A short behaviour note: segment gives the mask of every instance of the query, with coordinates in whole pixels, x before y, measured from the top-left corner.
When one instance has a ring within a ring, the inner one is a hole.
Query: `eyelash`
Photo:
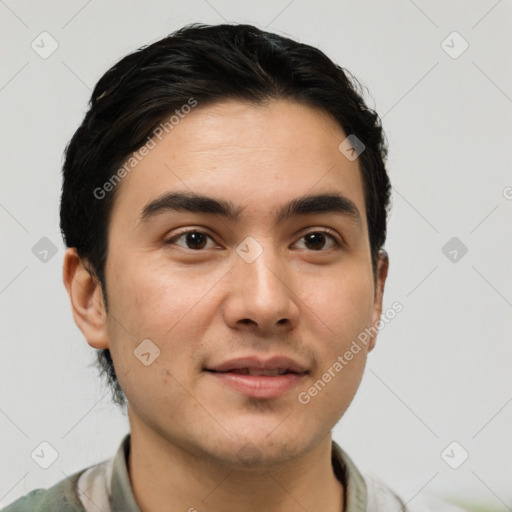
[[[308,235],[312,233],[321,233],[329,236],[336,246],[330,249],[341,248],[343,244],[338,239],[335,231],[327,228],[321,229],[315,229],[303,234],[299,239],[301,239]],[[190,229],[183,231],[176,234],[171,238],[165,241],[165,244],[171,245],[177,240],[184,235],[191,233],[197,233],[205,235],[213,240],[213,237],[207,233],[196,229]],[[329,249],[323,249],[316,251],[311,249],[310,252],[325,252],[329,250]],[[203,252],[203,249],[196,250],[185,248],[188,250],[195,252]]]

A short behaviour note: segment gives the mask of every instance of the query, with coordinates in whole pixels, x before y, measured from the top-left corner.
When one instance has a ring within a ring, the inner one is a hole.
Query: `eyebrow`
[[[140,213],[139,222],[146,222],[160,214],[170,211],[181,211],[193,213],[205,213],[220,216],[232,221],[238,221],[245,208],[238,207],[230,201],[212,198],[207,196],[194,193],[174,192],[169,192],[147,203]],[[360,227],[362,222],[360,212],[354,203],[348,198],[336,192],[302,196],[294,199],[279,208],[275,212],[276,224],[293,217],[326,213],[334,213],[347,217]]]

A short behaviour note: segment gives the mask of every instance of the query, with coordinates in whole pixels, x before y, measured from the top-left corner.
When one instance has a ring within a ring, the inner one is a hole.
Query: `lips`
[[[261,399],[273,399],[282,396],[299,384],[308,373],[305,366],[290,358],[278,356],[265,360],[255,357],[250,357],[234,359],[204,368],[220,385],[226,385],[245,396]]]
[[[248,368],[244,368],[229,370],[232,374],[249,375],[253,376],[257,375],[262,376],[272,376],[283,375],[287,373],[294,373],[285,368],[277,368],[265,370],[250,367]]]
[[[216,372],[230,372],[249,375],[266,375],[271,376],[282,375],[288,373],[293,373],[300,374],[307,373],[306,367],[293,359],[282,356],[276,356],[265,360],[257,357],[248,357],[232,359],[224,362],[207,367],[206,370]]]

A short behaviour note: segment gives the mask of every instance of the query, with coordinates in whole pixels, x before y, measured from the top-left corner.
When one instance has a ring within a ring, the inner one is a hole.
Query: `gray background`
[[[389,170],[394,190],[387,246],[391,263],[384,308],[399,300],[405,308],[381,333],[355,400],[334,431],[335,438],[363,470],[380,476],[412,502],[419,493],[433,493],[482,504],[497,510],[512,510],[512,388],[511,365],[512,261],[511,224],[512,211],[511,132],[512,111],[511,34],[512,4],[511,0],[343,2],[291,0],[252,3],[219,0],[124,2],[94,0],[37,2],[0,0],[2,64],[0,71],[1,140],[2,148],[0,215],[3,242],[0,281],[1,341],[2,345],[0,422],[1,438],[0,505],[5,505],[33,488],[50,486],[73,472],[111,456],[129,427],[126,418],[110,403],[108,391],[92,366],[93,353],[74,324],[61,276],[63,249],[58,222],[62,151],[82,119],[91,90],[102,74],[124,55],[190,22],[249,22],[319,47],[368,86],[390,143]],[[43,440],[58,451],[58,460],[45,471],[30,456]],[[459,443],[449,454],[453,462],[466,450],[470,457],[457,469],[452,469],[440,454],[453,440]],[[44,30],[59,44],[54,54],[44,59],[31,47],[32,41],[48,50],[51,42]],[[47,236],[58,252],[44,255]],[[441,250],[452,237],[457,237],[456,246]],[[466,40],[470,47],[459,56]],[[462,256],[461,242],[469,249]]]

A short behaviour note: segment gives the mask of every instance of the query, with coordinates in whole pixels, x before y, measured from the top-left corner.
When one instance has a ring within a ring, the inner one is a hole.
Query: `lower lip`
[[[275,376],[266,376],[256,375],[238,374],[230,372],[207,372],[221,382],[232,387],[241,393],[252,398],[269,399],[280,397],[289,391],[297,385],[306,374],[297,374],[291,373]]]

